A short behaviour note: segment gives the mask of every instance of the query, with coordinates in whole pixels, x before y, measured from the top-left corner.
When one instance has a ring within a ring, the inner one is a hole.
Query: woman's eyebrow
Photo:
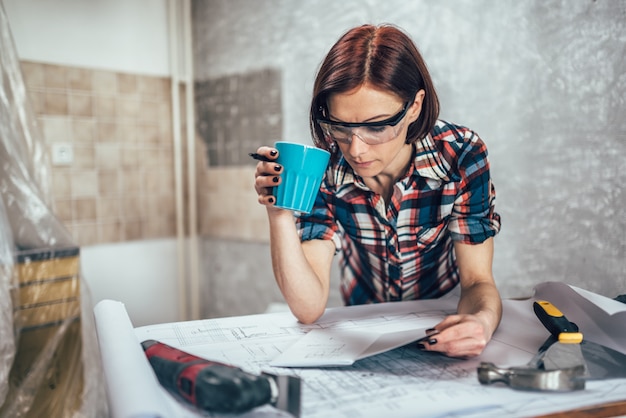
[[[394,115],[392,114],[383,114],[374,116],[362,121],[356,122],[348,122],[340,119],[333,116],[332,113],[329,113],[329,119],[336,122],[343,123],[367,123],[373,121],[376,119],[384,120]]]

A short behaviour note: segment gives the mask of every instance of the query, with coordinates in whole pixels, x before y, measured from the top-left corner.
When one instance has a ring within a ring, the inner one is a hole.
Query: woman
[[[441,297],[459,285],[460,295],[457,314],[448,316],[417,343],[420,349],[437,351],[453,357],[470,357],[480,354],[498,326],[501,316],[501,300],[492,275],[493,238],[500,228],[500,218],[494,210],[495,191],[491,183],[486,147],[477,134],[466,128],[438,120],[439,108],[438,99],[425,63],[411,39],[396,27],[364,25],[350,30],[332,47],[321,66],[315,82],[310,114],[310,125],[315,146],[331,151],[331,160],[311,214],[294,217],[293,213],[273,206],[272,187],[280,183],[282,167],[274,162],[278,152],[272,147],[260,147],[257,152],[270,160],[257,164],[255,184],[260,203],[267,207],[273,268],[278,285],[293,314],[303,323],[312,323],[322,315],[328,301],[331,265],[334,254],[340,253],[341,291],[346,305]]]

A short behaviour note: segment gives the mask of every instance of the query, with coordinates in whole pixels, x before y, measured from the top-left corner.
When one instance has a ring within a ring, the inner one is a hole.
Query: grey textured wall
[[[255,150],[260,146],[273,142],[282,137],[282,108],[280,100],[281,82],[280,72],[275,69],[264,69],[255,71],[249,71],[244,74],[226,75],[195,82],[194,95],[197,123],[196,130],[205,143],[208,154],[207,159],[210,166],[252,165],[254,161],[250,159],[247,153]]]
[[[626,71],[626,0],[510,1],[474,0],[418,1],[391,0],[343,1],[323,0],[299,2],[288,0],[216,0],[193,2],[195,75],[200,80],[270,68],[279,68],[282,75],[283,139],[309,142],[307,114],[314,73],[327,50],[346,29],[364,23],[394,23],[411,34],[428,63],[440,95],[443,118],[475,129],[488,145],[497,192],[497,209],[503,217],[503,230],[496,240],[495,276],[505,297],[529,295],[535,283],[551,280],[564,281],[612,297],[626,292]]]

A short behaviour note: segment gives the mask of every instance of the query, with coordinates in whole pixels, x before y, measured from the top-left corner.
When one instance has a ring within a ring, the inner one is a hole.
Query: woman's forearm
[[[270,245],[273,271],[278,285],[293,314],[303,323],[311,323],[318,319],[324,312],[328,300],[330,276],[330,264],[332,260],[334,245],[329,242],[316,240],[301,244],[296,228],[292,213],[287,211],[282,211],[274,213],[268,213],[270,228]]]
[[[502,314],[502,305],[499,293],[495,285],[491,283],[478,281],[466,287],[462,287],[461,296],[458,306],[458,314],[469,314],[478,316],[485,324],[489,333],[488,338],[489,340],[497,328],[500,322]]]

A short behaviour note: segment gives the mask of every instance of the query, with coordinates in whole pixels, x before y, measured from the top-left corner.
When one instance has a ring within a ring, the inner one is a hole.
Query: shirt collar
[[[415,148],[414,161],[412,167],[416,174],[422,177],[438,180],[449,181],[449,165],[447,164],[437,148],[431,134],[428,134],[427,136],[415,142]]]
[[[416,176],[441,181],[445,181],[449,180],[448,167],[437,148],[431,135],[430,134],[414,143],[414,159],[404,179]],[[338,187],[353,184],[358,187],[365,190],[370,190],[359,176],[355,175],[352,169],[342,156],[334,165],[332,172],[333,183]]]

